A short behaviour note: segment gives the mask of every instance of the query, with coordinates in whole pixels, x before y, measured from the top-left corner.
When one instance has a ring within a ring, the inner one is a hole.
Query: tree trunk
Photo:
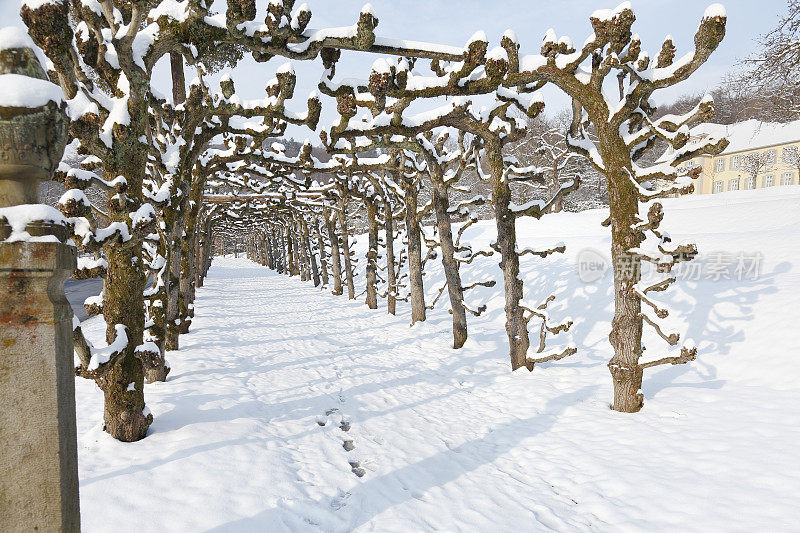
[[[193,251],[195,247],[196,234],[192,226],[185,232],[185,236],[182,240],[181,269],[179,287],[179,299],[182,304],[180,307],[180,333],[184,334],[188,333],[193,315],[195,266],[194,261],[195,257]],[[193,219],[190,212],[188,219]]]
[[[346,199],[343,195],[340,199],[340,210],[338,214],[341,228],[342,244],[342,250],[344,257],[345,276],[349,299],[355,299],[355,289],[353,279],[353,272],[351,264],[351,258],[349,242],[349,234],[347,226],[346,211]]]
[[[308,263],[307,259],[302,225],[298,222],[294,222],[294,240],[293,245],[295,248],[298,261],[298,266],[301,281],[306,281],[309,279],[308,270]]]
[[[614,390],[613,409],[622,412],[638,412],[643,406],[642,382],[643,372],[639,364],[639,359],[642,353],[642,334],[641,301],[634,289],[641,277],[639,257],[626,251],[639,245],[639,240],[632,228],[636,221],[638,210],[637,190],[628,178],[628,170],[622,161],[616,162],[612,152],[603,162],[615,162],[614,166],[609,165],[608,183],[612,237],[611,257],[614,273],[614,314],[609,340],[615,352],[608,365],[613,378]]]
[[[497,232],[497,247],[501,255],[500,266],[503,272],[505,300],[506,328],[509,341],[512,370],[524,367],[531,369],[527,363],[527,353],[530,343],[526,323],[520,303],[523,296],[523,284],[519,277],[519,259],[517,251],[515,216],[510,208],[511,192],[508,183],[504,180],[502,151],[502,147],[496,143],[487,143],[486,151],[493,183],[493,203]]]
[[[276,270],[276,264],[273,245],[272,230],[268,229],[264,236],[264,245],[266,253],[266,259],[268,268],[272,270]]]
[[[295,251],[296,271],[299,273],[301,281],[305,281],[308,279],[305,258],[301,244],[301,240],[299,234],[299,228],[295,227],[292,235],[293,247]]]
[[[180,327],[178,322],[179,306],[181,243],[180,236],[183,230],[183,217],[178,216],[173,226],[172,240],[169,244],[169,256],[166,315],[165,334],[165,350],[170,351],[179,349],[179,339]]]
[[[286,240],[287,250],[287,254],[289,269],[289,276],[295,276],[299,274],[298,265],[296,259],[296,252],[294,246],[293,237],[291,233],[291,225],[287,223]]]
[[[322,283],[325,288],[329,285],[329,279],[327,259],[323,235],[320,229],[319,219],[315,217],[315,230],[317,237],[322,278]]]
[[[551,176],[551,183],[550,190],[551,198],[555,196],[559,191],[561,186],[560,182],[558,168],[559,162],[557,159],[553,165]],[[563,197],[558,197],[551,206],[549,210],[550,213],[557,213],[563,211]]]
[[[202,228],[204,225],[198,225],[196,240],[195,274],[194,284],[196,288],[198,287],[202,287],[202,265],[204,249],[206,246],[206,236]]]
[[[204,227],[204,231],[207,236],[207,245],[204,253],[202,274],[201,281],[203,281],[210,267],[215,251],[214,235],[212,229],[212,218],[206,218]]]
[[[172,81],[173,101],[176,106],[183,103],[186,97],[185,92],[185,81],[183,63],[183,59],[180,53],[174,52],[170,52],[170,60]]]
[[[407,246],[410,290],[412,314],[412,324],[426,320],[426,313],[423,278],[422,273],[422,262],[420,224],[418,215],[417,192],[413,184],[409,180],[403,179],[405,210],[405,221],[407,237]]]
[[[284,272],[284,259],[285,249],[282,238],[282,226],[276,225],[272,231],[272,238],[273,250],[276,266],[276,271],[282,275]]]
[[[449,200],[446,187],[437,165],[432,167],[429,159],[429,167],[433,188],[433,202],[440,242],[441,254],[441,260],[447,283],[448,293],[453,321],[453,348],[458,349],[463,346],[467,338],[467,328],[466,313],[463,303],[463,291],[459,271],[459,265],[454,256],[455,252],[453,241],[451,219],[448,212],[449,206]]]
[[[366,256],[367,261],[366,268],[366,305],[371,309],[377,309],[377,267],[378,245],[378,232],[377,207],[373,200],[366,200],[368,223],[368,248]]]
[[[305,242],[305,248],[311,270],[311,277],[315,287],[320,287],[320,276],[316,258],[311,241],[309,229],[306,221],[304,219],[301,223],[303,227],[303,238]]]
[[[284,238],[283,227],[279,225],[276,237],[279,249],[279,253],[280,273],[286,274],[288,269],[287,260],[287,248],[286,243]]]
[[[111,344],[116,336],[115,324],[125,324],[128,343],[124,352],[97,382],[104,394],[104,416],[105,430],[117,440],[129,442],[143,439],[152,420],[152,415],[144,413],[144,369],[142,363],[135,355],[135,348],[142,343],[144,327],[144,304],[142,295],[145,283],[145,278],[139,264],[140,251],[132,247],[124,248],[113,245],[106,247],[108,270],[104,286],[103,313],[107,324],[106,343]],[[134,383],[134,390],[129,390],[130,383]]]
[[[386,250],[387,293],[387,313],[394,315],[396,312],[396,296],[397,292],[396,269],[394,254],[394,232],[393,215],[391,203],[387,201],[384,203],[385,211],[384,217],[385,221],[384,227],[386,236],[385,240]]]
[[[336,219],[332,217],[327,209],[324,209],[323,214],[325,221],[326,229],[331,247],[331,266],[334,283],[333,284],[332,294],[337,295],[343,294],[343,286],[341,272],[341,258],[339,244],[339,239],[335,229]]]

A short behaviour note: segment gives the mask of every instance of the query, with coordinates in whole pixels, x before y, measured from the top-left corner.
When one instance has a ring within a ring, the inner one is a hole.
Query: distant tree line
[[[743,61],[711,92],[715,105],[715,114],[708,122],[723,124],[731,124],[751,119],[782,123],[800,119],[800,0],[787,0],[787,10],[776,27],[759,38],[757,50],[748,58]],[[659,108],[659,115],[685,113],[694,108],[704,95],[700,93],[685,95]]]

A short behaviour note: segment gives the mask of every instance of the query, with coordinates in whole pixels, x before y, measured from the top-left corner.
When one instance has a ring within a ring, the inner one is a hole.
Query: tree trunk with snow
[[[272,236],[272,232],[271,228],[267,228],[264,234],[263,239],[263,245],[265,249],[266,259],[267,266],[272,270],[277,270],[273,248]]]
[[[314,220],[314,228],[317,239],[317,243],[320,259],[320,263],[323,287],[327,287],[329,284],[329,278],[327,256],[325,248],[324,238],[320,228],[319,219],[315,217]]]
[[[326,230],[331,247],[331,266],[334,283],[333,284],[332,294],[337,295],[343,294],[342,270],[341,266],[342,264],[339,243],[339,238],[336,232],[336,218],[330,214],[329,209],[324,209],[323,214]]]
[[[405,179],[401,181],[404,190],[405,216],[409,277],[412,317],[411,324],[426,320],[426,310],[422,266],[422,252],[420,222],[418,212],[418,199],[416,187],[410,180]]]
[[[368,249],[366,255],[367,262],[366,267],[366,305],[371,309],[377,309],[377,267],[378,245],[378,223],[377,219],[378,209],[373,199],[365,199],[367,209],[368,231]]]
[[[179,349],[179,337],[180,329],[178,321],[179,305],[181,242],[180,235],[183,230],[183,217],[178,217],[173,226],[171,242],[169,244],[167,278],[168,277],[165,334],[165,350],[171,351]]]
[[[97,382],[104,394],[104,429],[117,440],[132,442],[144,438],[153,418],[145,409],[144,394],[144,368],[134,349],[142,343],[144,327],[143,296],[145,281],[143,273],[138,264],[138,249],[111,247],[105,251],[108,262],[108,274],[104,285],[103,312],[107,324],[106,341],[110,346],[117,336],[113,324],[125,324],[128,342],[121,356],[116,359]]]
[[[355,290],[353,278],[353,271],[351,261],[346,205],[346,195],[341,195],[339,202],[339,209],[338,214],[342,240],[342,252],[344,259],[345,280],[348,292],[348,299],[355,299]]]
[[[311,278],[315,287],[320,287],[320,278],[318,266],[316,259],[316,255],[314,252],[308,225],[306,220],[302,219],[301,222],[303,229],[303,236],[305,243],[306,254],[310,265],[311,273]]]
[[[297,252],[294,245],[294,238],[292,234],[292,230],[291,223],[287,220],[285,240],[286,238],[287,259],[289,268],[288,269],[290,276],[295,276],[299,274],[299,268],[296,256]]]
[[[194,252],[196,237],[196,233],[193,228],[187,232],[182,242],[181,269],[179,287],[179,297],[181,302],[180,317],[180,333],[184,334],[188,333],[193,315],[194,291],[194,283],[196,266],[194,261],[196,257]]]
[[[396,312],[396,298],[397,292],[396,267],[394,253],[394,227],[393,214],[391,202],[388,201],[384,203],[384,219],[386,255],[387,289],[387,313],[394,315]]]
[[[551,205],[549,212],[552,213],[557,213],[563,211],[563,197],[558,195],[558,193],[561,187],[561,183],[559,177],[559,168],[560,160],[556,160],[553,164],[550,177],[550,198],[555,198],[555,201]]]
[[[436,162],[432,155],[425,153],[433,188],[432,201],[434,209],[439,237],[441,253],[441,260],[446,280],[451,312],[453,319],[453,348],[460,349],[468,338],[466,312],[463,300],[463,292],[459,270],[459,265],[455,258],[455,249],[453,241],[451,216],[448,211],[449,207],[448,188],[441,173],[441,168]]]
[[[520,304],[523,296],[523,285],[519,277],[519,258],[517,250],[515,215],[511,209],[511,191],[505,178],[502,147],[498,142],[486,142],[486,153],[492,178],[492,204],[494,209],[497,234],[496,246],[501,255],[500,267],[503,274],[505,302],[506,330],[509,341],[512,370],[528,366],[527,353],[530,344],[526,321]]]

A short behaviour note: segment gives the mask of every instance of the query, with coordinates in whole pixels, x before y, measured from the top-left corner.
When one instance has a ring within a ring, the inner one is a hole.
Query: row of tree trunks
[[[303,281],[312,280],[316,286],[330,286],[333,295],[343,294],[345,285],[349,299],[356,297],[348,213],[350,193],[361,197],[367,209],[368,249],[366,256],[366,305],[374,310],[378,308],[379,248],[383,243],[387,251],[385,257],[387,313],[396,314],[399,286],[399,273],[395,246],[396,216],[388,191],[377,192],[349,191],[346,183],[339,183],[336,206],[324,206],[318,212],[298,211],[282,218],[280,224],[272,223],[247,241],[248,257],[276,271],[300,276]],[[413,180],[404,178],[399,181],[403,186],[404,217],[412,310],[412,324],[426,319],[422,264],[421,223],[417,205],[418,186]],[[439,231],[444,241],[443,258],[454,309],[454,347],[460,348],[466,339],[466,313],[451,227],[447,188],[440,179],[440,189],[436,192],[435,205]],[[381,244],[381,229],[386,241]],[[406,262],[402,253],[399,261]]]
[[[284,220],[285,226],[269,225],[260,232],[250,234],[246,241],[247,257],[278,272],[284,271],[282,257],[288,257],[289,275],[300,275],[303,281],[311,279],[315,286],[327,286],[332,282],[332,294],[343,294],[344,284],[348,286],[348,296],[355,296],[350,238],[347,223],[346,196],[341,195],[338,209],[325,207],[318,213],[297,213]],[[398,295],[398,267],[395,254],[395,216],[392,203],[379,197],[365,199],[368,210],[368,235],[366,304],[373,309],[378,309],[378,263],[381,225],[385,233],[387,285],[387,312],[395,315]],[[410,241],[410,248],[416,248],[410,255],[417,258],[415,276],[420,281],[414,291],[418,314],[414,313],[416,321],[424,319],[425,312],[421,278],[421,241],[418,215],[412,217],[412,230],[415,235]],[[410,203],[416,215],[416,193]],[[382,209],[383,221],[379,218]],[[344,266],[345,276],[341,275]]]

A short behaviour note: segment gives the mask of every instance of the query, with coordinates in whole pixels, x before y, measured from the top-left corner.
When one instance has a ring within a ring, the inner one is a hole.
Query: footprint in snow
[[[348,416],[341,413],[338,408],[331,408],[326,410],[324,416],[317,416],[316,421],[319,426],[326,427],[333,416],[333,423],[338,422],[338,428],[342,433],[338,436],[342,441],[342,447],[349,455],[356,447],[354,442],[354,438],[348,435],[352,428],[352,424]],[[361,466],[361,462],[349,456],[348,461],[351,468],[351,472],[360,478],[366,474],[366,470]]]
[[[358,461],[349,461],[349,463],[351,467],[351,471],[358,477],[362,477],[366,474],[366,470],[360,466],[360,462]]]
[[[349,492],[341,493],[331,501],[331,507],[335,510],[339,510],[347,505],[347,501],[352,494]]]

